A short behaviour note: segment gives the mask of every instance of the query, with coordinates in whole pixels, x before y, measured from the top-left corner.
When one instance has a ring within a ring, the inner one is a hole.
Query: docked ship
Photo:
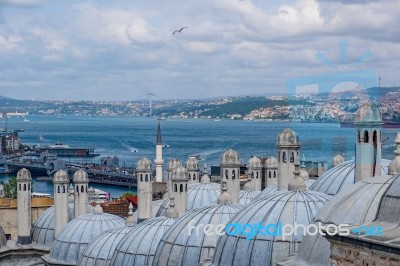
[[[40,147],[35,147],[35,152],[39,154],[46,152],[57,155],[59,157],[95,157],[100,155],[99,153],[95,153],[95,149],[93,148],[81,147],[71,147],[67,145],[62,144],[61,142],[58,142],[54,145],[52,145]]]

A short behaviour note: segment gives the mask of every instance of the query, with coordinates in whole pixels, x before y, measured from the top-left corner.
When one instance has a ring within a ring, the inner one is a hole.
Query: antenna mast
[[[156,95],[150,92],[149,93],[145,94],[149,96],[149,115],[151,118],[152,114],[152,103],[151,96],[155,96]]]

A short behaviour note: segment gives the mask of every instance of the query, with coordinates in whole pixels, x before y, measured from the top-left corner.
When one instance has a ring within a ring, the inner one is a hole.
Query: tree
[[[8,181],[4,183],[4,194],[6,198],[16,199],[17,197],[17,181],[16,177],[13,177],[8,180]]]
[[[122,199],[126,197],[127,196],[134,196],[135,194],[131,192],[126,192],[124,193],[118,198]]]

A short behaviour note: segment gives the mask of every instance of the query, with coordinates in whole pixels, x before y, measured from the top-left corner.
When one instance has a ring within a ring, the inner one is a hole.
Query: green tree
[[[8,180],[8,181],[4,183],[4,193],[6,198],[16,199],[17,197],[17,181],[16,177],[13,177]]]
[[[124,193],[118,198],[122,199],[126,197],[127,196],[134,196],[135,194],[131,192],[126,192]]]

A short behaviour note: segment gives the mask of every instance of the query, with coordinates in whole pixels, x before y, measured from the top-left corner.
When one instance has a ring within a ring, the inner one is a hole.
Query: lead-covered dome
[[[186,169],[189,171],[199,171],[200,169],[199,161],[194,157],[189,157],[186,163]]]
[[[243,190],[241,190],[240,193],[239,202],[244,206],[248,205],[251,202],[261,193],[261,191]]]
[[[336,166],[324,173],[310,186],[310,190],[313,190],[325,193],[331,195],[335,195],[342,190],[349,187],[355,183],[355,164],[354,160],[350,160]],[[390,163],[390,161],[382,158],[381,163],[381,170],[382,174],[388,174],[388,166]]]
[[[298,224],[307,225],[311,223],[314,216],[324,205],[331,197],[325,194],[313,191],[278,191],[263,198],[252,202],[239,212],[233,218],[228,224],[246,225],[244,224],[256,225],[261,222],[263,226],[272,224],[276,226],[280,223],[283,225],[292,224],[290,225]],[[235,227],[231,227],[229,230],[233,235],[224,234],[219,238],[216,251],[214,258],[214,265],[226,266],[237,265],[275,265],[276,262],[296,252],[303,236],[301,231],[288,237],[284,241],[281,236],[274,236],[257,234],[248,241],[248,236],[240,234],[236,234],[232,231]]]
[[[236,167],[240,165],[240,158],[238,153],[232,149],[227,149],[221,156],[220,165],[223,167],[232,166]]]
[[[171,180],[174,181],[187,181],[188,179],[188,171],[182,166],[180,165],[178,166],[172,170]]]
[[[167,171],[171,171],[177,167],[177,166],[181,166],[181,162],[178,160],[180,159],[174,158],[172,159],[168,162]]]
[[[255,200],[257,200],[269,195],[277,191],[277,184],[274,184],[267,187],[258,194],[254,199]],[[311,186],[312,186],[315,181],[316,180],[310,179],[305,179],[304,182],[305,180],[307,190],[309,190]]]
[[[254,156],[251,156],[251,157],[248,162],[247,164],[247,168],[250,170],[259,170],[263,167],[261,165],[261,161],[258,157]]]
[[[289,128],[287,128],[281,132],[277,137],[277,145],[284,146],[299,146],[300,144],[300,142],[298,134],[296,132]]]
[[[156,251],[157,245],[159,244],[160,240],[164,234],[175,221],[175,218],[161,217],[155,217],[142,222],[131,229],[119,242],[112,257],[111,265],[152,265]]]
[[[25,168],[23,168],[17,172],[17,179],[16,177],[17,182],[31,182],[32,180],[30,171]]]
[[[316,215],[314,221],[320,222],[324,225],[331,224],[340,224],[359,225],[373,221],[376,217],[382,197],[396,178],[400,184],[400,177],[383,175],[362,180],[352,185],[347,189],[340,192],[329,201]],[[283,266],[304,265],[315,266],[330,265],[330,246],[329,241],[322,236],[318,234],[316,236],[305,236],[296,255],[288,258],[278,264]]]
[[[102,233],[110,229],[124,225],[125,220],[118,216],[106,213],[103,213],[101,207],[97,205],[94,212],[84,215],[79,216],[71,221],[61,229],[53,243],[50,253],[42,258],[49,264],[55,264],[76,265],[80,257],[85,249],[91,241]]]
[[[88,175],[84,170],[80,169],[74,173],[73,178],[73,182],[76,183],[87,183],[89,182]]]
[[[0,249],[6,246],[7,244],[7,240],[6,236],[2,227],[0,225]]]
[[[371,103],[365,103],[356,112],[354,120],[355,124],[360,123],[366,123],[364,122],[371,123],[382,123],[382,118],[381,113],[378,107]]]
[[[273,157],[275,156],[270,156],[265,162],[265,167],[270,168],[278,168],[278,163],[277,158]]]
[[[67,172],[63,170],[61,170],[57,171],[54,175],[53,179],[53,183],[59,183],[63,184],[64,183],[68,183],[69,181],[68,173]]]
[[[152,169],[152,165],[150,160],[146,158],[143,158],[139,160],[136,165],[136,170],[139,171],[151,171]]]
[[[32,243],[36,245],[37,248],[48,250],[50,249],[55,238],[55,212],[54,205],[45,211],[35,222],[32,226],[31,233]],[[74,202],[68,204],[68,222],[75,218],[74,209]],[[93,205],[88,204],[88,213],[92,213],[94,209]]]
[[[205,235],[201,229],[197,235],[194,231],[189,235],[189,225],[193,226],[210,224],[215,226],[221,224],[226,225],[238,211],[242,209],[242,205],[229,203],[227,204],[216,204],[193,210],[188,212],[178,219],[163,236],[157,249],[153,265],[168,265],[172,266],[179,265],[196,265],[206,259],[213,256],[217,242],[217,235],[215,234]]]

